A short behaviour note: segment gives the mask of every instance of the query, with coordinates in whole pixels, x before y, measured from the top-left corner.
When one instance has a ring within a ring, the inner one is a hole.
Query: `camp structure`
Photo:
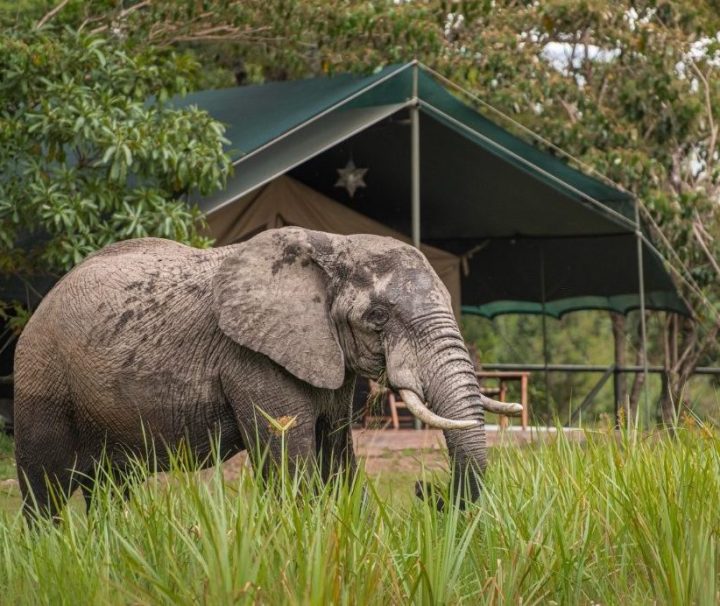
[[[235,171],[226,188],[211,196],[194,199],[207,214],[214,234],[222,245],[245,238],[261,229],[289,224],[341,233],[370,233],[394,235],[421,247],[450,289],[455,306],[463,312],[491,317],[504,313],[542,313],[556,317],[578,309],[606,309],[623,313],[640,308],[689,313],[638,216],[636,201],[630,194],[588,175],[500,127],[452,94],[434,72],[415,61],[406,65],[388,67],[368,76],[344,75],[199,92],[180,100],[181,105],[196,105],[226,124]]]
[[[340,233],[371,233],[398,236],[423,250],[450,290],[455,311],[489,318],[508,313],[542,314],[545,396],[547,401],[549,372],[546,319],[577,310],[597,309],[626,313],[632,310],[663,310],[686,315],[690,313],[668,273],[669,266],[658,252],[640,218],[639,202],[628,192],[566,164],[546,141],[543,150],[499,126],[474,108],[483,103],[419,62],[383,68],[370,75],[343,75],[198,92],[180,100],[180,105],[197,105],[225,124],[235,171],[226,188],[209,197],[193,199],[208,216],[211,229],[220,244],[235,242],[263,229],[289,224]],[[610,366],[580,406],[584,408],[611,374],[618,384],[619,370]],[[640,314],[642,342],[646,352],[645,312]],[[648,372],[647,356],[643,356],[646,381]]]
[[[196,105],[226,124],[234,171],[225,188],[208,197],[189,196],[206,214],[218,245],[243,240],[260,230],[281,225],[295,225],[340,233],[371,233],[399,237],[421,248],[449,288],[455,310],[491,318],[502,313],[535,313],[557,317],[577,309],[602,309],[625,313],[634,309],[654,309],[689,314],[640,218],[638,202],[629,193],[581,171],[494,123],[475,109],[478,102],[427,67],[413,63],[385,67],[370,75],[351,74],[197,92],[172,102],[178,106]],[[0,298],[35,302],[54,282],[49,278],[29,281],[0,280]],[[6,374],[10,369],[12,348],[5,348],[0,365]]]
[[[342,233],[373,233],[398,237],[421,247],[451,291],[456,309],[490,318],[503,313],[541,313],[556,317],[578,309],[605,309],[623,313],[640,308],[689,313],[638,215],[638,203],[629,193],[582,172],[497,125],[447,90],[448,82],[420,63],[415,62],[383,68],[372,75],[344,75],[197,92],[173,101],[177,106],[196,105],[226,124],[234,171],[225,188],[208,197],[190,196],[207,215],[218,245],[245,239],[254,230],[288,224]],[[0,279],[0,297],[34,302],[54,283],[51,278],[29,280]],[[275,219],[258,220],[275,207]]]

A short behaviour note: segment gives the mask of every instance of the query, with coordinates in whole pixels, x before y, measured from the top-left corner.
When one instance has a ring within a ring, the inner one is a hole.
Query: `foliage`
[[[491,322],[483,318],[467,315],[462,317],[461,328],[467,341],[477,343],[479,362],[544,364],[542,317],[535,315],[499,316]],[[607,315],[594,312],[578,312],[565,315],[562,319],[546,318],[547,355],[549,363],[602,365],[609,366],[612,362],[612,336]],[[554,411],[562,423],[566,423],[569,415],[579,404],[600,378],[598,374],[548,373],[549,391],[546,398],[544,373],[536,372],[531,375],[529,387],[530,412],[534,422],[541,424],[552,420],[550,413]],[[583,424],[593,421],[602,414],[612,413],[614,407],[612,385],[609,381],[595,399],[593,408],[583,413]],[[508,399],[515,401],[520,397],[519,386],[516,382],[508,382]]]
[[[65,271],[91,252],[116,240],[151,235],[175,239],[200,247],[209,243],[199,230],[202,225],[199,209],[188,207],[182,196],[195,189],[205,193],[223,185],[230,163],[223,150],[223,126],[198,108],[174,109],[166,103],[169,97],[186,92],[199,69],[192,56],[150,49],[131,51],[97,36],[41,28],[9,32],[0,39],[0,257],[0,273],[23,274]]]
[[[5,479],[14,477],[16,475],[16,471],[13,447],[14,443],[11,437],[4,432],[2,426],[2,421],[0,421],[0,482]]]
[[[21,333],[23,328],[29,319],[31,312],[20,303],[16,301],[4,308],[0,307],[0,320],[6,323],[7,327],[13,335],[17,336]]]
[[[587,434],[585,445],[563,439],[522,449],[504,448],[494,450],[481,502],[462,513],[456,507],[440,514],[427,503],[415,500],[399,505],[376,491],[374,480],[359,479],[369,487],[366,506],[361,488],[339,481],[304,493],[296,480],[265,489],[246,470],[236,482],[225,483],[219,470],[206,477],[173,471],[168,478],[155,477],[136,487],[126,505],[119,498],[123,487],[105,486],[96,493],[98,506],[89,517],[74,508],[66,511],[60,524],[44,523],[30,533],[18,512],[0,513],[0,584],[5,604],[67,603],[82,595],[85,603],[121,604],[148,603],[386,604],[391,603],[446,604],[551,603],[573,604],[658,603],[666,604],[715,603],[719,591],[720,561],[714,541],[720,518],[720,440],[703,428],[688,425],[675,441],[656,436]],[[388,485],[390,491],[409,491],[410,487],[396,481]]]
[[[403,61],[421,50],[429,55],[442,50],[443,40],[438,36],[437,21],[443,10],[439,2],[395,3],[391,0],[375,0],[370,2],[350,0],[329,3],[323,0],[250,0],[196,2],[192,0],[147,0],[131,3],[118,3],[113,0],[72,0],[53,18],[56,22],[114,35],[140,45],[181,45],[200,50],[207,63],[241,71],[252,81],[284,79],[337,71],[368,70],[388,62]],[[57,3],[51,1],[23,0],[25,10],[18,15],[9,16],[8,20],[37,19]]]

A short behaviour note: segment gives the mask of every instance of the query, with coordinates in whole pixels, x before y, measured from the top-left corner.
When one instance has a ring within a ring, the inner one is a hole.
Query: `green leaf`
[[[100,162],[102,164],[107,164],[114,155],[116,150],[116,148],[113,144],[106,149],[106,150]]]

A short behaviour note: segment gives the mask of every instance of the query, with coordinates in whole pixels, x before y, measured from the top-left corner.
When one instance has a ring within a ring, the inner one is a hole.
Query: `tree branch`
[[[577,123],[578,119],[578,111],[576,106],[567,102],[560,97],[558,100],[566,112],[572,124]]]
[[[181,42],[221,41],[250,40],[278,40],[278,38],[272,38],[257,36],[262,32],[270,30],[269,26],[253,28],[236,26],[229,23],[217,23],[215,11],[208,11],[200,14],[188,21],[161,20],[151,25],[149,29],[147,39],[154,44],[167,45]],[[121,11],[114,16],[106,16],[89,17],[82,23],[81,28],[93,22],[104,22],[90,31],[91,34],[98,34],[106,31],[116,24],[121,27],[124,20],[129,15],[153,4],[153,0],[144,0]]]
[[[700,359],[712,343],[716,342],[717,336],[720,331],[720,319],[713,326],[701,343],[696,349],[693,355],[685,355],[690,352],[690,348],[684,352],[683,357],[676,366],[679,375],[683,383],[689,379],[694,369],[697,365]]]
[[[258,34],[264,31],[268,31],[270,27],[248,28],[243,29],[228,25],[208,25],[201,28],[202,24],[198,24],[198,29],[188,31],[187,24],[170,23],[157,24],[152,27],[148,35],[148,39],[155,43],[162,44],[170,44],[178,42],[221,41],[263,39]]]
[[[686,362],[692,359],[692,353],[695,348],[697,341],[697,328],[696,326],[689,338],[689,340],[684,343],[685,346],[683,351],[678,360],[672,368],[672,373],[681,374],[681,369],[690,366]]]
[[[597,97],[596,105],[602,110],[604,98],[608,88],[608,72],[606,71],[603,76]]]
[[[62,0],[57,6],[43,16],[38,22],[34,28],[39,29],[42,27],[53,18],[68,4],[69,0]]]
[[[683,191],[682,164],[682,160],[684,156],[682,149],[677,149],[672,152],[671,157],[672,165],[670,179],[671,184],[676,193],[681,194]],[[645,137],[646,137],[651,133],[646,132]],[[655,125],[653,122],[653,129]]]
[[[708,146],[706,164],[706,171],[711,174],[713,165],[715,161],[715,149],[717,144],[718,134],[718,128],[714,120],[714,115],[712,106],[711,89],[707,78],[690,56],[688,61],[696,75],[701,81],[703,85],[705,100],[707,117],[709,122],[710,136]]]
[[[123,19],[130,14],[151,4],[153,0],[144,0],[126,9],[124,9],[118,14],[116,19]],[[107,23],[89,32],[92,34],[100,33],[108,29],[110,24]],[[98,17],[96,18],[89,18],[84,21],[81,27],[94,20],[100,20],[104,17]]]
[[[692,226],[692,230],[694,235],[708,259],[711,265],[720,278],[720,265],[716,259],[715,259],[705,241],[702,234],[703,230],[699,216],[695,212],[696,218]]]

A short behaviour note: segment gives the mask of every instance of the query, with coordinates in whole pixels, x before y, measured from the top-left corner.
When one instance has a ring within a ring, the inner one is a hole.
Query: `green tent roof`
[[[504,313],[546,313],[554,316],[580,309],[608,309],[624,313],[639,306],[633,197],[586,174],[508,132],[453,96],[420,64],[387,67],[369,76],[347,75],[198,92],[177,102],[181,105],[196,104],[226,124],[236,171],[224,191],[196,201],[209,214],[285,172],[330,197],[409,236],[411,212],[409,107],[420,108],[421,200],[421,241],[462,256],[465,270],[462,287],[462,311],[491,317]],[[644,272],[648,308],[689,313],[646,234],[644,238]],[[352,197],[335,186],[337,172],[351,157],[357,166],[368,168],[365,187]]]

